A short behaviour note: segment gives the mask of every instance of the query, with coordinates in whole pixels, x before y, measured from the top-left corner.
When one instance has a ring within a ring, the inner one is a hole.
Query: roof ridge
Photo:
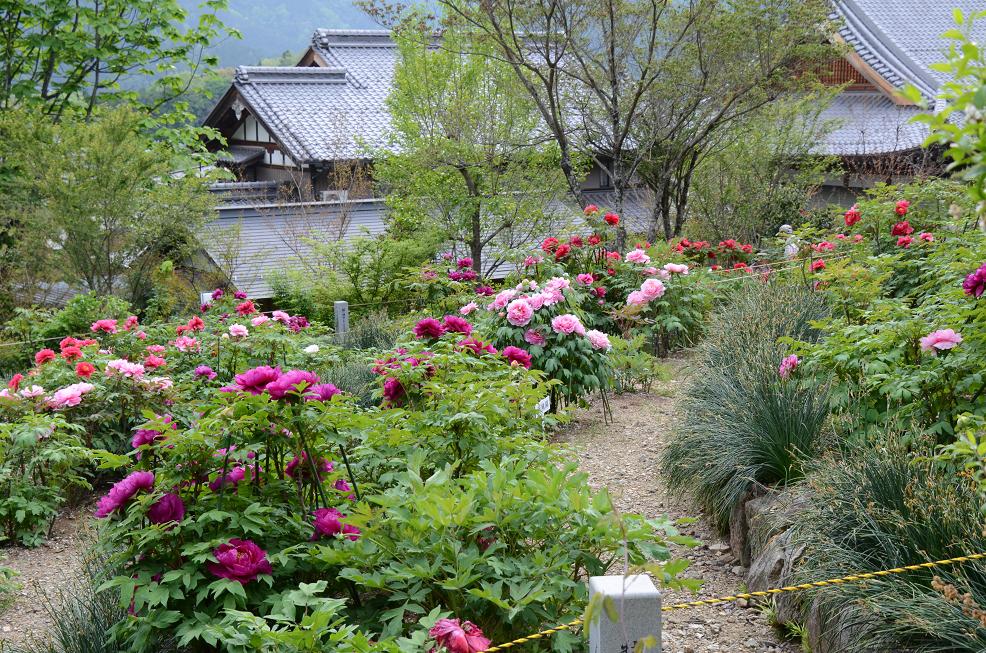
[[[301,82],[308,83],[347,83],[347,70],[342,67],[299,67],[277,66],[237,66],[234,75],[234,81],[240,83],[270,82],[281,83]]]
[[[904,81],[912,83],[929,98],[933,98],[938,84],[922,64],[916,61],[866,13],[857,0],[837,0],[836,5],[843,17],[846,27],[861,41],[861,45],[866,48],[899,77]]]
[[[396,48],[396,44],[393,40],[391,30],[340,29],[317,28],[313,34],[312,39],[312,44],[323,48],[338,47],[377,47]]]

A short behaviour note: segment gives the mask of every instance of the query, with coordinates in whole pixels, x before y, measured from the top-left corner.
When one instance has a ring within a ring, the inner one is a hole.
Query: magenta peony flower
[[[524,339],[529,344],[537,346],[543,346],[546,342],[545,336],[535,329],[530,329],[525,332]]]
[[[255,395],[262,394],[268,385],[278,379],[281,374],[280,369],[267,366],[260,366],[246,371],[241,374],[235,376],[235,381],[236,385],[240,390]]]
[[[507,307],[507,321],[514,326],[525,326],[532,320],[534,309],[528,300],[522,298],[511,301]]]
[[[307,453],[303,451],[301,457],[295,456],[289,462],[285,468],[285,473],[288,477],[295,478],[300,478],[303,480],[311,478],[311,465],[307,462],[308,458]],[[328,458],[322,458],[318,466],[319,477],[323,474],[332,472],[334,469],[334,463]]]
[[[920,346],[923,351],[947,350],[953,348],[963,341],[963,337],[952,329],[946,329],[942,330],[937,330],[920,339]]]
[[[491,641],[484,636],[480,628],[468,621],[461,623],[459,619],[439,619],[429,631],[429,635],[434,638],[438,646],[450,653],[477,653],[487,650],[491,645]]]
[[[461,269],[470,268],[473,266],[473,259],[469,257],[465,257],[457,260],[457,267]]]
[[[225,293],[224,292],[221,288],[216,288],[211,294],[211,298],[214,300],[218,300],[222,298],[223,297]]]
[[[384,381],[383,390],[383,398],[390,404],[397,404],[402,401],[406,394],[404,387],[397,378],[389,377]]]
[[[494,294],[494,290],[491,286],[485,285],[480,285],[475,288],[475,294],[485,296],[490,296]]]
[[[599,350],[607,351],[611,349],[611,344],[607,335],[597,330],[590,330],[586,332],[586,336],[593,348]]]
[[[502,353],[511,365],[518,365],[529,369],[531,366],[531,357],[530,353],[520,348],[513,346],[508,346],[503,349]]]
[[[321,508],[313,511],[314,519],[314,532],[310,540],[317,540],[324,536],[334,536],[341,533],[343,527],[342,522],[343,514],[334,508]]]
[[[177,493],[167,493],[151,506],[148,510],[147,515],[150,522],[154,524],[167,524],[173,522],[181,522],[185,514],[185,507],[183,501]]]
[[[485,352],[492,354],[496,354],[497,352],[496,348],[475,338],[470,337],[462,340],[457,343],[457,346],[462,349],[467,349],[476,355],[480,355]]]
[[[420,339],[435,339],[439,338],[445,333],[445,329],[437,319],[431,318],[426,318],[421,320],[414,326],[413,331],[414,335]]]
[[[585,331],[584,327],[576,315],[568,314],[563,314],[552,318],[551,325],[555,333],[564,334],[573,334],[584,335]]]
[[[966,276],[962,286],[965,294],[976,298],[980,298],[986,290],[986,263],[983,263],[978,269]]]
[[[800,362],[799,358],[795,355],[789,355],[784,358],[779,366],[778,373],[782,379],[788,379],[798,366]]]
[[[142,446],[151,444],[156,441],[165,439],[165,434],[155,429],[138,429],[135,433],[131,441],[132,447],[136,449]],[[170,425],[171,429],[177,429],[177,423],[174,423],[170,415],[163,416],[163,422]]]
[[[209,562],[208,567],[209,571],[215,576],[239,582],[244,585],[256,579],[259,574],[272,574],[272,568],[266,556],[266,552],[250,540],[242,540],[235,538],[226,543],[222,544],[212,552],[217,562]]]
[[[247,299],[247,293],[242,291],[235,291],[234,294],[234,299],[240,300]]]
[[[225,486],[237,486],[239,482],[245,479],[246,475],[246,471],[244,467],[237,465],[224,475],[220,474],[214,480],[209,483],[209,488],[214,492],[219,490]]]
[[[120,481],[113,485],[107,494],[99,500],[95,515],[98,519],[107,517],[127,503],[138,491],[152,489],[154,482],[154,473],[136,470]]]
[[[472,327],[469,322],[461,317],[453,315],[446,315],[443,319],[443,325],[446,333],[459,333],[466,336],[470,335],[472,331]]]
[[[265,389],[272,399],[284,399],[286,395],[293,394],[297,395],[303,392],[302,386],[307,389],[314,385],[319,383],[320,379],[315,373],[304,370],[292,370],[283,373],[280,377],[266,385]]]
[[[194,373],[197,378],[206,377],[209,381],[214,379],[218,376],[212,369],[212,368],[206,365],[201,365],[195,368]]]
[[[316,384],[309,387],[304,394],[307,401],[329,401],[332,397],[342,393],[337,387],[330,383]]]

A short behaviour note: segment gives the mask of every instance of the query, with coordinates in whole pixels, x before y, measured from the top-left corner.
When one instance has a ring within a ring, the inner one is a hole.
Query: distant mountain
[[[263,59],[276,58],[287,52],[299,54],[309,45],[311,36],[316,28],[351,28],[370,29],[380,27],[349,0],[229,0],[229,9],[219,14],[224,23],[242,33],[243,39],[228,39],[212,46],[212,52],[219,57],[221,66],[256,65]],[[193,14],[197,11],[199,0],[180,0],[181,4]]]

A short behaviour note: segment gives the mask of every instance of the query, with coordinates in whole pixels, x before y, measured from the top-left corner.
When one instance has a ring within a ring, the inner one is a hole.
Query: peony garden
[[[567,0],[476,3],[442,0],[417,7],[365,0],[325,13],[345,28],[318,28],[299,54],[266,32],[322,9],[271,2],[262,14],[238,1],[12,2],[3,15],[0,101],[0,651],[14,653],[543,653],[775,653],[982,652],[986,643],[986,52],[980,44],[986,13],[969,2],[943,15],[938,2],[917,2],[905,25],[875,0],[662,3]],[[243,26],[261,66],[219,65]]]

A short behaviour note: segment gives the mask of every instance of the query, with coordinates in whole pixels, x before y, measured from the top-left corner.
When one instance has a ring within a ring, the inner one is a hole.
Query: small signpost
[[[598,594],[602,601],[596,616],[589,625],[589,653],[661,653],[661,594],[647,575],[631,575],[627,576],[596,576],[589,579],[589,599],[591,603]]]

